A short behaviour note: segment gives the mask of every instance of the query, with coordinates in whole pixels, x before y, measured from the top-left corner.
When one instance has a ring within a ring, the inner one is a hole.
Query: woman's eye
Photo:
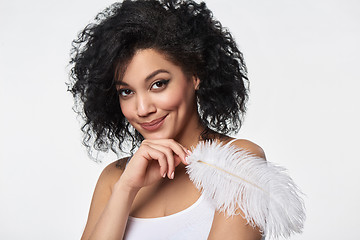
[[[165,87],[169,81],[170,80],[161,80],[156,82],[152,85],[152,89],[159,89]]]
[[[118,90],[119,95],[123,97],[126,97],[132,94],[132,91],[129,89],[122,89]]]

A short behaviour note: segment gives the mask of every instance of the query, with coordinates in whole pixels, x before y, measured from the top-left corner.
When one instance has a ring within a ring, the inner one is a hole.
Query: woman
[[[88,25],[74,42],[70,90],[74,95],[79,113],[84,113],[85,124],[82,129],[85,134],[84,143],[91,153],[92,146],[97,150],[125,151],[130,142],[132,156],[112,163],[103,170],[95,189],[87,222],[82,239],[233,239],[254,240],[263,238],[258,228],[252,228],[240,214],[229,219],[222,213],[218,212],[202,198],[201,194],[190,180],[185,170],[186,160],[190,150],[200,142],[206,140],[222,143],[228,143],[246,149],[253,154],[265,159],[264,153],[260,147],[250,141],[232,139],[225,134],[237,132],[241,125],[241,118],[245,111],[245,103],[247,99],[247,83],[246,70],[242,55],[231,36],[212,15],[203,2],[199,4],[192,1],[140,0],[114,4],[96,17],[96,23]]]

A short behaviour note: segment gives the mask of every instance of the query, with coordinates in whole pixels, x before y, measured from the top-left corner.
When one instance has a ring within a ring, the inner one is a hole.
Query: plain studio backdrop
[[[286,0],[220,1],[206,1],[216,18],[231,31],[244,55],[248,67],[251,86],[251,92],[246,121],[237,137],[246,138],[262,146],[266,153],[268,160],[283,165],[305,194],[307,217],[303,234],[291,236],[291,240],[344,239],[358,239],[360,190],[359,126],[360,80],[359,62],[360,50],[360,2],[355,0]],[[0,1],[0,110],[0,239],[79,239],[85,225],[92,195],[98,177],[104,166],[117,159],[114,154],[104,155],[102,165],[89,159],[81,141],[80,124],[72,110],[73,100],[65,84],[68,78],[68,65],[71,42],[82,28],[92,20],[97,13],[109,5],[113,1],[55,1],[51,0],[19,1]]]

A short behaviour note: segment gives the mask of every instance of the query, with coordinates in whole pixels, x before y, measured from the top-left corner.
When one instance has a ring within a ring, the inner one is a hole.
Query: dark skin
[[[93,197],[87,224],[81,239],[121,239],[124,234],[128,216],[153,218],[167,216],[181,211],[187,208],[197,201],[201,194],[191,181],[185,171],[186,161],[188,150],[197,145],[205,128],[201,125],[199,116],[196,109],[195,92],[199,85],[199,79],[194,76],[189,78],[180,67],[167,60],[164,56],[153,49],[139,51],[130,62],[118,88],[120,105],[124,115],[128,120],[145,138],[139,148],[125,168],[119,168],[118,162],[114,162],[105,168],[98,181]],[[255,240],[262,239],[259,230],[248,225],[246,221],[239,215],[228,219],[221,213],[216,212],[208,239],[222,239]],[[233,144],[265,159],[262,149],[252,142],[245,140],[237,140]],[[219,142],[227,142],[232,138],[209,131],[208,137]]]
[[[183,164],[176,169],[176,176],[173,180],[166,178],[151,186],[143,188],[139,191],[132,204],[131,209],[131,216],[138,217],[156,217],[167,216],[183,210],[192,205],[198,198],[201,194],[194,187],[192,183],[188,182],[188,178],[184,171]],[[122,175],[123,171],[118,165],[119,161],[115,161],[107,166],[101,174],[95,190],[89,214],[88,221],[82,239],[88,239],[90,231],[93,229],[112,193],[116,183]],[[253,228],[239,215],[232,218],[226,218],[223,213],[216,212],[210,234],[208,239],[223,239],[250,240],[261,239],[261,235],[259,229]],[[243,148],[261,157],[265,158],[263,150],[255,144],[247,140],[239,139],[233,143],[239,147]],[[181,195],[175,190],[181,187],[182,191]],[[167,199],[166,203],[157,201],[160,199]]]

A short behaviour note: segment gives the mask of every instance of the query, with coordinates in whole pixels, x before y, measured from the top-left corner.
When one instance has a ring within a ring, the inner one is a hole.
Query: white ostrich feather
[[[213,203],[218,211],[226,213],[229,216],[236,215],[237,210],[241,209],[244,218],[253,226],[258,226],[267,238],[289,237],[293,233],[299,233],[302,231],[305,214],[304,204],[301,196],[302,194],[291,178],[285,173],[286,169],[264,160],[265,159],[256,156],[243,149],[230,145],[206,141],[208,142],[201,142],[193,149],[188,159],[189,164],[186,168],[190,178],[198,189],[201,190],[203,195]]]

